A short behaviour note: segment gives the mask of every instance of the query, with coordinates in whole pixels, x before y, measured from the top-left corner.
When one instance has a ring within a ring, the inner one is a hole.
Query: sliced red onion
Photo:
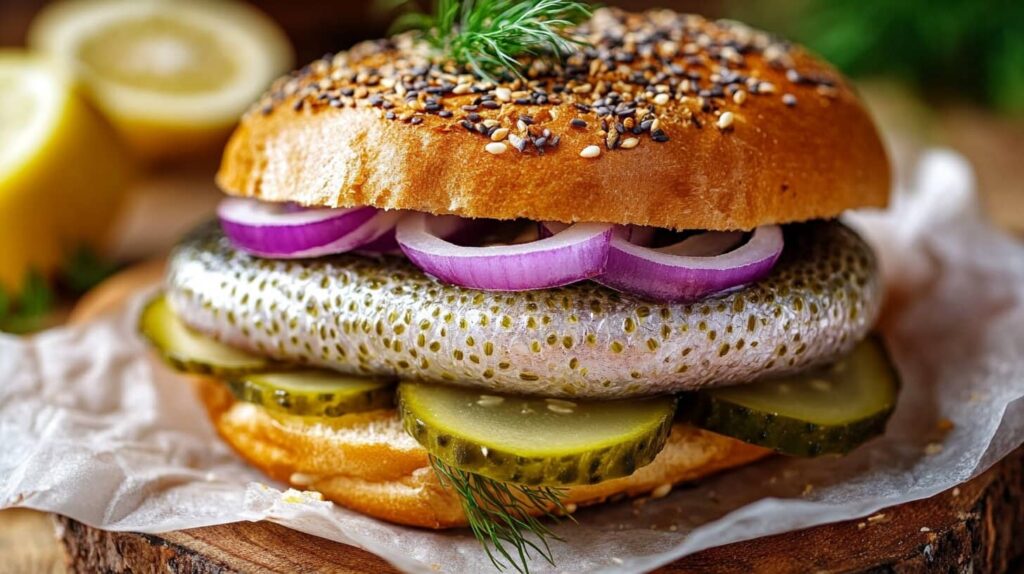
[[[265,202],[241,198],[227,198],[218,206],[218,215],[225,234],[237,248],[261,257],[286,259],[315,257],[349,251],[371,243],[394,228],[403,213],[399,211],[384,211],[369,207],[361,207],[342,209],[296,208],[293,204]]]
[[[434,228],[441,239],[458,242],[471,240],[481,221],[450,215],[446,216],[434,216]],[[392,255],[404,255],[396,237],[396,229],[392,229],[377,239],[360,247],[358,251],[362,254],[373,255],[387,254]]]
[[[521,291],[556,287],[595,277],[605,270],[613,227],[609,224],[584,223],[572,225],[549,237],[522,244],[475,247],[460,246],[440,238],[437,219],[425,214],[414,214],[402,220],[397,227],[397,239],[407,257],[422,270],[444,282],[470,288],[495,291]]]
[[[744,245],[729,251],[739,237],[731,233],[710,232],[693,236],[672,245],[656,249],[635,244],[629,240],[629,233],[623,228],[617,228],[611,242],[607,271],[594,280],[611,288],[657,302],[680,302],[693,301],[761,279],[768,274],[781,254],[784,243],[781,228],[776,225],[758,227]]]

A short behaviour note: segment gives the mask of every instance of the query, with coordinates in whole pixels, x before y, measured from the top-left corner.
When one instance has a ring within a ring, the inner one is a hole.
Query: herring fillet
[[[166,289],[172,307],[188,325],[223,342],[280,360],[329,368],[348,373],[389,374],[408,379],[461,384],[493,392],[534,394],[553,397],[617,398],[670,393],[709,386],[740,383],[833,360],[848,351],[871,330],[881,305],[882,288],[873,252],[854,232],[837,222],[815,222],[785,226],[786,249],[769,276],[759,282],[691,304],[660,304],[643,301],[587,281],[555,289],[513,293],[483,292],[439,283],[401,258],[342,255],[303,261],[277,261],[256,258],[234,249],[214,222],[200,227],[182,241],[170,258]]]

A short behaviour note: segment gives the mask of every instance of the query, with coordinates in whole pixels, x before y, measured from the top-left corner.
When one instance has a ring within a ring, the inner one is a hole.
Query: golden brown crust
[[[408,95],[406,82],[416,91],[408,71],[387,73],[392,66],[416,64],[420,46],[407,37],[390,44],[367,44],[307,67],[299,76],[282,82],[245,118],[228,145],[217,181],[230,194],[334,207],[362,205],[476,217],[641,224],[681,229],[749,229],[761,224],[832,217],[849,208],[886,205],[890,182],[889,163],[875,126],[850,86],[825,63],[801,49],[782,44],[748,28],[662,12],[630,15],[604,10],[582,30],[610,59],[574,56],[580,70],[537,75],[531,86],[515,80],[487,88],[478,81],[479,93],[452,93],[467,76],[451,75],[447,93]],[[476,129],[489,119],[496,121],[485,132],[508,128],[505,153],[493,155],[484,150],[492,138],[464,128],[472,113],[481,116],[466,127]],[[624,28],[640,37],[652,30],[666,31],[670,37],[627,49],[607,42]],[[632,116],[619,116],[615,106],[602,106],[611,92],[638,103]],[[629,118],[629,124],[609,149],[606,135]],[[599,145],[601,156],[589,159],[579,156],[590,145]],[[495,98],[497,110],[479,106],[481,96]],[[549,129],[543,154],[532,144]],[[526,138],[525,152],[515,151],[513,136]],[[632,49],[629,66],[614,59]],[[634,135],[645,119],[659,123]],[[633,136],[640,143],[626,150],[622,143]],[[586,129],[571,126],[573,118],[587,122]],[[638,72],[648,84],[631,83]],[[524,114],[534,123],[518,125]]]
[[[426,452],[405,433],[393,410],[344,417],[335,428],[306,423],[299,419],[283,420],[270,415],[265,409],[254,405],[235,402],[225,387],[213,379],[195,378],[197,389],[219,434],[246,460],[275,479],[298,488],[319,491],[329,500],[362,513],[393,522],[429,528],[445,528],[466,525],[457,497],[441,486],[429,465]],[[665,447],[651,463],[628,477],[569,489],[566,503],[581,506],[601,502],[616,495],[639,496],[667,485],[693,480],[764,457],[771,451],[682,424],[676,424]]]

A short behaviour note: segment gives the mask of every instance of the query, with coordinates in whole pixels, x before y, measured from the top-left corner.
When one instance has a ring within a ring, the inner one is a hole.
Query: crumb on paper
[[[933,456],[943,451],[943,444],[936,442],[932,442],[927,444],[924,450],[924,453],[929,456]]]
[[[801,496],[808,496],[814,489],[814,485],[810,483],[806,483],[802,491]]]
[[[281,500],[286,503],[293,504],[302,504],[317,501],[323,501],[323,496],[320,492],[312,491],[300,491],[293,488],[290,488],[281,494]]]
[[[866,529],[867,523],[865,522],[861,522],[857,524],[857,526],[859,530],[863,530],[865,527]]]
[[[937,429],[943,432],[947,432],[955,428],[955,424],[951,420],[947,418],[943,418],[938,421],[937,425]]]
[[[922,526],[920,529],[920,532],[925,533],[931,532],[931,530],[930,528],[926,526]]]
[[[621,565],[625,562],[620,558],[614,556],[610,558],[612,562],[617,565]]]
[[[953,497],[957,497],[959,496],[961,491],[959,487],[954,487],[951,494],[952,494]]]

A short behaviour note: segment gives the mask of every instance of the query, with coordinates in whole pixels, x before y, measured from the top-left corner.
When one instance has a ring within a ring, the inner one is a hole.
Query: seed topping
[[[658,144],[672,141],[672,133],[713,123],[724,138],[737,128],[736,113],[753,98],[778,98],[787,108],[795,108],[799,98],[839,98],[840,79],[827,71],[797,68],[802,51],[767,34],[732,21],[710,21],[698,16],[657,10],[633,15],[613,9],[602,9],[570,32],[585,43],[561,63],[542,58],[526,60],[521,77],[505,71],[490,81],[432,52],[424,41],[413,32],[359,44],[347,52],[327,55],[277,82],[249,114],[314,113],[323,108],[371,110],[384,120],[400,122],[412,129],[455,130],[486,138],[485,151],[498,155],[511,148],[523,155],[543,155],[558,150],[563,134],[572,134],[574,145],[582,145],[581,158],[599,158],[602,147],[609,151],[634,149],[645,137]]]

